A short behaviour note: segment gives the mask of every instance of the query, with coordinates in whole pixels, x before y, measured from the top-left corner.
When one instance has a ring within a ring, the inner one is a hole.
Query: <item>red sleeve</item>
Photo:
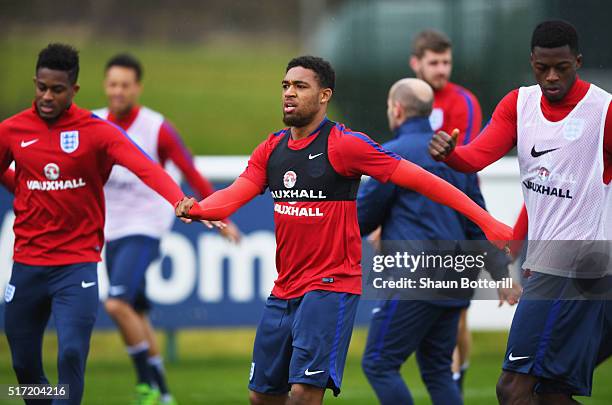
[[[106,153],[118,164],[122,165],[139,177],[143,182],[167,200],[173,207],[184,195],[180,188],[158,163],[154,161],[132,141],[127,134],[116,126],[101,120],[101,130],[99,133],[101,139]],[[137,206],[138,201],[135,201],[135,206]]]
[[[416,165],[405,160],[401,160],[401,162],[391,176],[390,181],[401,187],[411,189],[431,199],[436,202],[450,207],[461,213],[480,227],[486,235],[487,239],[500,248],[504,248],[512,238],[512,229],[508,226],[496,220],[485,210],[478,205],[462,192],[451,184]]]
[[[15,172],[11,169],[7,169],[2,175],[0,178],[0,182],[7,190],[13,194],[14,194],[15,190]]]
[[[481,132],[482,112],[478,101],[474,95],[465,89],[459,88],[457,102],[450,112],[450,121],[448,126],[449,130],[448,133],[451,133],[454,128],[460,129],[460,133],[457,140],[458,145],[464,145],[469,143]]]
[[[476,172],[481,170],[505,155],[516,145],[517,135],[517,119],[516,106],[518,98],[518,90],[514,90],[505,96],[496,107],[491,120],[479,135],[468,145],[456,147],[453,152],[449,155],[445,162],[454,169],[463,172]]]
[[[610,103],[607,113],[605,122],[604,133],[604,170],[603,179],[605,184],[609,184],[612,179],[612,103]]]
[[[363,133],[350,131],[348,128],[340,127],[343,129],[333,128],[334,133],[330,134],[328,149],[328,155],[331,163],[334,168],[340,175],[348,177],[357,177],[365,174],[370,176],[383,183],[386,183],[399,164],[401,158],[393,152],[386,150]]]
[[[481,131],[482,119],[482,112],[481,107],[476,97],[472,93],[468,93],[471,103],[473,110],[471,117],[471,121],[470,136],[468,143],[478,136]]]
[[[222,220],[228,217],[241,207],[259,194],[261,190],[259,186],[248,179],[244,177],[239,177],[231,185],[224,189],[217,191],[199,203],[193,205],[189,212],[189,217],[198,220]]]
[[[528,233],[528,216],[526,207],[523,203],[523,205],[513,229],[513,240],[510,246],[511,250],[511,254],[514,259],[518,257],[521,252]]]
[[[169,158],[180,170],[189,184],[196,193],[202,198],[206,197],[214,192],[214,188],[206,178],[200,174],[194,164],[193,157],[190,152],[183,143],[178,133],[172,125],[165,120],[159,131],[158,146],[158,155],[163,165]]]
[[[250,180],[253,183],[259,188],[259,193],[263,192],[267,186],[267,163],[272,150],[276,135],[271,135],[268,139],[258,145],[251,155],[246,168],[240,177]]]
[[[513,240],[518,241],[523,241],[527,237],[528,227],[528,216],[525,204],[523,204],[521,211],[514,226],[513,235]]]
[[[9,167],[14,159],[9,145],[8,144],[8,138],[9,140],[7,124],[0,122],[0,172],[4,173]]]

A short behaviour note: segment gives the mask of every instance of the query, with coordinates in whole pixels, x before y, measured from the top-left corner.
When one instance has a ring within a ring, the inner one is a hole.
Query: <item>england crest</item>
[[[563,128],[563,132],[564,138],[570,141],[573,141],[581,137],[584,129],[585,123],[585,119],[577,119],[574,118],[567,120]]]
[[[6,303],[7,303],[11,302],[14,296],[15,290],[15,286],[9,283],[6,287],[5,292],[4,298]]]
[[[443,126],[444,122],[444,113],[442,109],[440,108],[434,108],[431,113],[429,117],[430,124],[431,126],[433,131],[437,131],[438,130]]]
[[[60,146],[62,150],[66,153],[72,153],[78,148],[79,144],[79,131],[65,131],[60,133]]]

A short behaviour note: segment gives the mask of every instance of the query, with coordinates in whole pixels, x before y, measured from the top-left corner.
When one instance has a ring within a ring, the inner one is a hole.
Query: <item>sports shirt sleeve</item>
[[[240,176],[242,178],[247,179],[258,187],[260,194],[267,188],[267,164],[271,150],[270,143],[274,135],[271,135],[268,139],[257,146],[251,155],[246,168]]]
[[[479,182],[478,178],[476,174],[469,174],[467,180],[466,195],[482,208],[486,211],[486,205],[479,186]],[[468,240],[481,240],[486,238],[483,232],[474,222],[467,220],[465,223],[465,230],[466,236]]]
[[[494,244],[499,248],[503,248],[512,237],[512,229],[506,225],[496,220],[486,211],[479,206],[466,195],[451,184],[416,165],[402,159],[390,178],[390,181],[399,186],[413,190],[429,198],[434,201],[452,208],[461,213],[474,222],[483,230],[488,240]]]
[[[229,186],[212,194],[207,198],[198,203],[193,205],[189,212],[189,217],[193,219],[202,220],[223,220],[232,214],[255,197],[260,194],[260,187],[247,178],[243,177],[239,177]]]
[[[175,128],[169,122],[164,121],[159,131],[158,144],[158,155],[162,163],[170,159],[179,169],[182,173],[185,179],[195,192],[202,198],[206,197],[213,193],[214,189],[210,182],[198,171],[194,164],[193,156],[184,144]]]
[[[173,206],[183,197],[183,193],[179,187],[160,165],[154,161],[141,149],[131,140],[127,134],[118,127],[112,124],[100,125],[99,135],[104,146],[105,152],[109,155],[113,162],[125,167],[136,175],[148,186],[159,194]],[[135,200],[135,208],[139,202]]]
[[[517,115],[516,108],[518,97],[518,90],[514,90],[503,98],[497,106],[490,121],[479,135],[471,142],[467,145],[456,147],[452,153],[451,153],[444,162],[454,169],[459,171],[468,173],[480,171],[492,163],[498,160],[505,155],[516,145],[517,135]]]
[[[7,170],[14,159],[12,152],[8,143],[8,131],[7,124],[0,122],[0,173],[3,173]]]
[[[451,130],[457,127],[460,131],[461,144],[464,145],[470,143],[479,133],[481,129],[482,117],[482,113],[480,105],[475,96],[466,90],[461,90],[460,94],[463,101],[459,107],[451,109]]]
[[[15,190],[15,171],[9,168],[4,172],[0,178],[0,182],[7,190],[13,194],[14,194]]]
[[[365,134],[358,132],[354,132],[344,128],[341,134],[333,137],[330,134],[330,141],[328,145],[328,151],[330,162],[336,171],[341,175],[348,177],[358,177],[365,174],[370,176],[382,183],[386,183],[397,167],[401,159],[398,155],[385,149]]]

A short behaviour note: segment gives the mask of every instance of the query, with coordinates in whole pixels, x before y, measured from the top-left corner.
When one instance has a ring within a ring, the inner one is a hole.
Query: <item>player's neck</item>
[[[124,121],[129,119],[134,113],[137,107],[135,106],[131,106],[121,111],[117,111],[110,109],[109,110],[113,117],[118,121]]]
[[[299,140],[307,137],[313,134],[319,130],[322,125],[324,120],[326,120],[326,116],[324,112],[323,114],[318,114],[316,118],[311,121],[310,123],[302,127],[291,127],[291,135],[293,140]]]

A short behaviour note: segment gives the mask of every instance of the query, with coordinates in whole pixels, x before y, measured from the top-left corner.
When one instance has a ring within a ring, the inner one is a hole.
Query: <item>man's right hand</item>
[[[193,205],[197,203],[197,200],[194,198],[183,197],[183,199],[178,202],[175,207],[175,215],[180,218],[182,222],[191,224],[192,220],[188,218],[189,211]]]
[[[456,145],[457,136],[459,135],[459,129],[455,128],[450,135],[443,131],[440,131],[434,134],[429,144],[429,152],[433,159],[437,161],[441,161],[445,160],[448,156],[454,149]]]

